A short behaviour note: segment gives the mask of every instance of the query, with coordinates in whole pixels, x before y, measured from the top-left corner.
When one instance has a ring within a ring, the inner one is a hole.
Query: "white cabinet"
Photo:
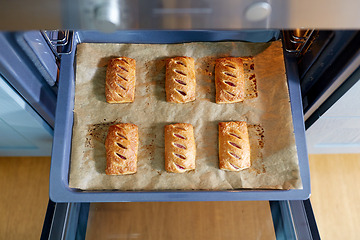
[[[306,135],[308,151],[310,154],[323,153],[360,153],[360,81],[359,81],[354,85],[332,106],[306,131]]]

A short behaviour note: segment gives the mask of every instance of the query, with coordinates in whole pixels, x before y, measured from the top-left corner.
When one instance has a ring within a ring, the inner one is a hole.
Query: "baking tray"
[[[50,177],[50,199],[55,202],[132,202],[155,201],[213,201],[266,200],[293,200],[308,199],[310,195],[310,177],[305,138],[305,132],[299,81],[295,55],[284,52],[285,63],[291,106],[300,171],[303,188],[287,190],[239,190],[217,191],[206,190],[196,191],[177,191],[173,190],[163,191],[85,191],[69,188],[68,182],[70,162],[75,86],[75,54],[77,45],[81,43],[175,43],[202,41],[234,41],[267,42],[277,37],[278,32],[270,30],[259,31],[255,30],[245,31],[123,31],[109,34],[105,33],[86,31],[75,31],[70,54],[62,55],[59,82],[58,101],[57,105]]]

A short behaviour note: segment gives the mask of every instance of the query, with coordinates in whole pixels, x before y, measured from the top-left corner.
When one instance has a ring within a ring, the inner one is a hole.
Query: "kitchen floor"
[[[360,213],[360,188],[358,184],[360,181],[360,154],[321,154],[317,155],[310,155],[309,158],[311,177],[311,182],[312,190],[311,201],[321,238],[325,240],[340,239],[359,239]]]
[[[321,238],[326,240],[339,239],[358,239],[358,226],[360,226],[360,190],[357,184],[360,180],[360,154],[334,154],[330,155],[309,155],[311,177],[312,193],[311,200],[315,216],[318,226]],[[0,157],[0,240],[25,239],[40,239],[43,223],[48,201],[48,194],[50,161],[50,157]]]
[[[48,202],[49,175],[50,169],[50,157],[0,157],[0,240],[11,240],[28,239],[26,240],[40,239],[44,219]]]

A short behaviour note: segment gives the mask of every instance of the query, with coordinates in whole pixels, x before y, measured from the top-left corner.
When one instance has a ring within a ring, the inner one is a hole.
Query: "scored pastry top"
[[[193,125],[186,123],[176,123],[178,124],[166,125],[165,128],[165,167],[166,171],[180,173],[194,169],[195,169],[196,147],[194,138]]]
[[[131,174],[137,172],[137,161],[138,139],[138,128],[135,124],[125,123],[110,126],[108,132],[105,142],[106,153],[107,161],[107,166],[105,171],[107,175]]]
[[[196,100],[195,99],[195,95],[196,83],[195,74],[194,59],[190,57],[183,56],[179,57],[171,58],[167,59],[166,68],[166,80],[165,85],[167,100],[169,102],[180,103],[184,103]]]
[[[247,125],[243,120],[238,122],[219,122],[219,166],[221,170],[238,171],[250,167],[250,146],[248,134]]]
[[[227,57],[225,58],[221,58],[216,60],[215,71],[216,98],[216,103],[231,103],[240,102],[244,100],[245,96],[245,86],[244,73],[243,62],[241,58],[237,57]]]
[[[133,102],[135,94],[136,70],[136,62],[134,59],[126,57],[120,57],[116,58],[110,59],[108,65],[106,75],[106,85],[105,89],[106,101],[110,103],[120,103]]]

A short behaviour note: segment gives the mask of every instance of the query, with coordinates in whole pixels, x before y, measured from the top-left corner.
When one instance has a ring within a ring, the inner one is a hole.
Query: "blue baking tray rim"
[[[262,39],[269,42],[277,34],[272,30],[260,31],[175,31],[144,31],[123,31],[110,34],[97,32],[80,31],[74,32],[73,50],[70,54],[62,56],[57,105],[55,121],[55,126],[50,175],[50,185],[49,194],[52,201],[57,202],[143,202],[166,201],[242,201],[265,200],[302,200],[310,198],[310,177],[309,164],[306,145],[304,123],[300,87],[295,56],[284,51],[284,57],[290,97],[296,144],[297,149],[303,189],[279,190],[239,190],[217,191],[200,190],[188,191],[99,191],[84,191],[69,188],[68,181],[69,172],[72,134],[75,85],[75,54],[77,44],[86,42],[99,43],[175,43],[197,41],[235,41],[239,40],[243,41],[258,42]]]

